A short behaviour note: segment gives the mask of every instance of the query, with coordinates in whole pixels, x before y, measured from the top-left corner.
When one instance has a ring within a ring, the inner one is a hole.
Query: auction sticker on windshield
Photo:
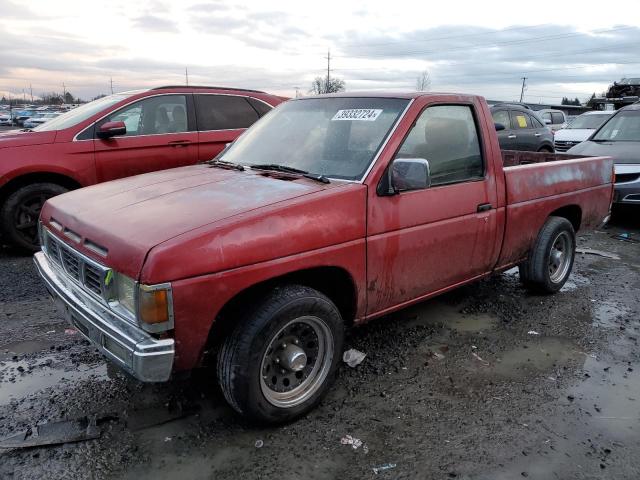
[[[337,112],[332,119],[332,121],[340,121],[345,120],[350,121],[354,120],[361,121],[375,121],[383,111],[382,109],[344,109],[336,111]]]

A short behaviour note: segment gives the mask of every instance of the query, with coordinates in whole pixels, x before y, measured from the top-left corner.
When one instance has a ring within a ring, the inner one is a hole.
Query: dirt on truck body
[[[219,384],[228,403],[238,412],[259,421],[274,422],[293,420],[313,408],[327,391],[342,353],[345,327],[373,319],[517,265],[523,282],[532,291],[556,293],[568,280],[574,261],[576,232],[598,226],[609,214],[613,188],[613,163],[609,157],[581,158],[558,156],[549,161],[504,167],[491,114],[483,98],[467,94],[412,94],[348,94],[314,97],[287,102],[259,121],[218,158],[208,164],[163,171],[107,183],[55,197],[46,203],[41,214],[43,251],[35,256],[36,265],[50,292],[61,301],[66,316],[104,355],[141,381],[166,381],[174,371],[194,369],[213,356]]]

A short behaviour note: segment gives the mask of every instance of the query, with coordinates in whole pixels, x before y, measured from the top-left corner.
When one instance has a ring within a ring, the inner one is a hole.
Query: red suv
[[[37,223],[40,210],[46,199],[69,190],[132,175],[193,164],[213,158],[248,127],[285,99],[259,91],[218,87],[167,86],[146,90],[130,91],[105,97],[83,105],[31,130],[13,131],[0,134],[0,234],[5,243],[32,250],[37,249]]]

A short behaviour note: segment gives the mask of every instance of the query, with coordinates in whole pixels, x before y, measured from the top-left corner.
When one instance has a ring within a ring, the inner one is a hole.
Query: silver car
[[[587,140],[568,150],[569,154],[596,156],[610,156],[614,159],[616,175],[614,201],[615,203],[640,205],[640,102],[620,109]]]

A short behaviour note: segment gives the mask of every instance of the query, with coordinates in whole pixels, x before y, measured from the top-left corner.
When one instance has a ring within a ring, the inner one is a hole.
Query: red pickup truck
[[[37,220],[42,205],[46,199],[69,190],[141,173],[188,165],[213,158],[230,142],[234,141],[246,128],[285,99],[258,91],[228,88],[188,86],[166,86],[156,88],[119,93],[87,103],[33,129],[0,133],[0,234],[6,242],[25,249],[38,250]]]
[[[43,250],[35,255],[36,265],[47,286],[72,322],[104,355],[141,381],[167,381],[173,371],[189,370],[212,360],[225,398],[238,412],[262,421],[287,421],[311,409],[326,391],[341,357],[345,329],[518,264],[522,281],[536,292],[557,292],[572,272],[576,231],[595,227],[608,217],[612,196],[613,163],[609,157],[584,158],[546,153],[501,152],[491,114],[483,97],[451,94],[387,94],[347,94],[299,99],[284,103],[249,129],[219,157],[206,164],[150,173],[71,192],[49,200],[42,209],[40,234]]]

